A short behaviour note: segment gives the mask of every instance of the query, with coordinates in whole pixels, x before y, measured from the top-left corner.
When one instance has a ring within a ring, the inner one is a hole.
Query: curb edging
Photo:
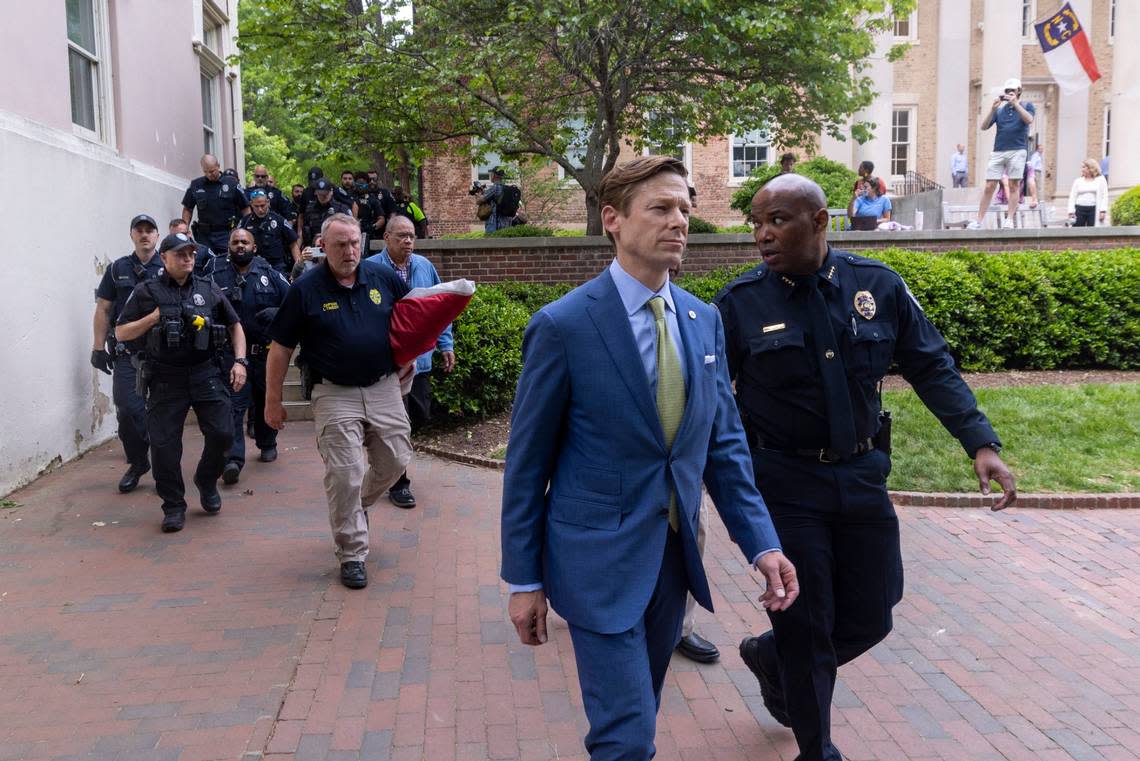
[[[1015,507],[1022,508],[1057,510],[1118,509],[1140,509],[1140,493],[1118,493],[1096,494],[1070,493],[1018,494]],[[991,508],[997,496],[974,493],[894,491],[888,493],[890,499],[898,507],[911,507],[966,508],[970,509]],[[453,452],[433,445],[416,443],[413,447],[416,451],[469,465],[502,471],[505,467],[505,461],[490,458]]]

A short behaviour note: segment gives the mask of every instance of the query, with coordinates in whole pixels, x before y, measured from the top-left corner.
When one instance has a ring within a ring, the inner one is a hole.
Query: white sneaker
[[[966,225],[966,229],[973,230],[977,230],[982,229],[981,223],[976,220],[970,220]]]
[[[1001,229],[1013,229],[1014,225],[1013,220],[1007,217],[1002,219],[1001,225]]]

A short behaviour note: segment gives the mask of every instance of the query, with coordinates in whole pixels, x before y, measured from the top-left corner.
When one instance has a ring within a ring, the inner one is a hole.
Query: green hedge
[[[1140,186],[1132,188],[1121,195],[1113,204],[1111,208],[1111,223],[1116,226],[1127,226],[1140,225]]]
[[[929,318],[943,334],[960,366],[967,370],[1090,368],[1140,369],[1140,249],[1088,252],[1018,252],[991,254],[961,251],[941,255],[886,248],[873,254],[900,273]],[[436,402],[454,416],[489,415],[509,408],[521,366],[521,341],[531,313],[568,292],[574,286],[513,283],[480,285],[467,311],[455,322],[458,365],[451,375],[437,374],[434,386]],[[682,276],[677,283],[707,302],[728,282],[755,265],[749,264],[697,276]]]
[[[795,173],[809,178],[819,184],[827,198],[828,206],[832,208],[846,208],[851,198],[852,189],[859,175],[845,165],[822,157],[817,157],[795,165]],[[751,201],[758,189],[782,171],[779,165],[758,166],[731,197],[730,207],[739,211],[747,220],[751,213]]]

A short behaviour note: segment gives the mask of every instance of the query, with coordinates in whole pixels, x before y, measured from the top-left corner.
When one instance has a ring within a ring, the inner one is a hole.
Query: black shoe
[[[222,504],[222,500],[217,488],[216,482],[205,484],[195,481],[195,484],[199,490],[200,494],[200,500],[203,510],[209,514],[216,514],[221,510]]]
[[[677,652],[686,657],[699,663],[713,663],[719,659],[720,655],[717,647],[696,633],[691,633],[681,639],[676,647]]]
[[[776,721],[786,727],[791,727],[790,718],[786,707],[786,703],[782,688],[779,682],[778,672],[774,672],[765,665],[762,653],[764,646],[760,637],[751,637],[743,639],[739,648],[741,658],[758,680],[764,705]]]
[[[388,497],[391,502],[398,507],[405,509],[410,509],[416,507],[416,499],[408,486],[402,488],[389,491]]]
[[[236,484],[239,480],[241,470],[241,466],[237,462],[231,461],[225,465],[222,475],[222,481],[227,485],[231,485]]]
[[[138,485],[141,476],[150,470],[150,465],[140,465],[142,466],[131,465],[118,483],[118,490],[122,493],[128,493],[134,490]]]
[[[161,526],[161,530],[165,533],[173,533],[183,530],[185,519],[185,511],[165,513]]]
[[[278,454],[275,447],[264,449],[260,451],[259,461],[266,463],[274,462],[277,458]]]
[[[341,564],[340,578],[343,585],[348,588],[353,589],[360,589],[366,587],[368,582],[366,568],[364,563],[360,561],[348,561]]]

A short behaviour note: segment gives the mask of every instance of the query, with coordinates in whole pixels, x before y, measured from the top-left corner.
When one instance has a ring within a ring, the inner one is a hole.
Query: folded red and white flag
[[[1063,92],[1070,95],[1086,89],[1101,76],[1087,36],[1070,5],[1067,1],[1058,11],[1043,22],[1035,24],[1035,29],[1044,54],[1044,58],[1055,80]]]
[[[475,284],[472,280],[460,279],[425,288],[421,287],[414,288],[394,305],[389,328],[389,335],[393,359],[396,365],[403,365],[414,360],[422,354],[434,348],[441,333],[466,307],[474,294]]]

